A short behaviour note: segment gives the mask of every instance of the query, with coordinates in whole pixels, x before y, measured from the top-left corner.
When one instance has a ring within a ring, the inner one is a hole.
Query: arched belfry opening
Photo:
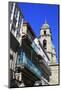
[[[43,48],[46,49],[47,49],[47,42],[44,38],[43,43]]]
[[[44,35],[46,35],[46,30],[44,30]]]

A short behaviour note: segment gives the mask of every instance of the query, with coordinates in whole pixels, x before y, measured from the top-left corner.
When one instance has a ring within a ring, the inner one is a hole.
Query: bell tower
[[[40,35],[39,39],[44,49],[49,57],[50,61],[51,64],[52,60],[52,37],[50,27],[48,23],[47,23],[45,19],[45,22],[42,26],[40,30]]]
[[[51,29],[48,23],[45,21],[45,22],[42,26],[40,30],[40,33],[39,40],[42,45],[42,46],[47,54],[50,60],[49,64],[51,72],[51,75],[49,79],[49,83],[50,85],[54,85],[58,84],[58,70],[59,66],[56,62],[56,58],[57,60],[56,55],[56,50],[52,42],[54,42],[52,40],[52,36]],[[41,53],[42,53],[42,52],[41,51]]]

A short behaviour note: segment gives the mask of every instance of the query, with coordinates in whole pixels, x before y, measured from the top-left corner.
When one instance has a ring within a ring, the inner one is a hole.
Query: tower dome
[[[45,29],[49,28],[49,25],[46,23],[47,24],[43,24],[42,28]]]
[[[46,21],[45,19],[45,23],[42,25],[42,29],[48,29],[49,27],[49,25]]]

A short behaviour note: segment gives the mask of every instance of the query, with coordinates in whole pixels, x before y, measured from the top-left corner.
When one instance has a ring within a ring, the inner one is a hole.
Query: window
[[[20,37],[20,31],[18,29],[17,32],[16,37]]]
[[[29,29],[27,31],[28,37],[31,41],[32,43],[33,37]]]
[[[16,23],[17,21],[15,17],[13,17],[13,22],[15,25],[16,27]]]
[[[13,55],[10,54],[10,60],[13,60]]]
[[[11,30],[15,31],[16,29],[14,24],[12,24],[12,29]]]
[[[11,13],[12,13],[13,5],[13,3],[10,3],[10,8],[9,6],[10,12]]]
[[[20,55],[18,55],[17,61],[17,65],[20,64],[24,63],[23,62],[23,53],[24,52],[20,51]]]
[[[13,7],[13,3],[10,3],[9,10],[9,17],[11,18],[12,11]]]
[[[15,10],[14,15],[17,20],[18,13],[18,9],[16,7]]]
[[[21,25],[21,24],[22,19],[20,15],[19,18],[19,22],[18,20],[19,23],[17,24]]]
[[[46,49],[47,47],[46,46],[47,42],[44,38],[43,43],[43,48]]]
[[[46,31],[44,31],[44,35],[46,35]]]

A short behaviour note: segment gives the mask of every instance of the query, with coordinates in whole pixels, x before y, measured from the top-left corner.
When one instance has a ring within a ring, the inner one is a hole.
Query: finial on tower
[[[45,22],[42,26],[41,28],[44,29],[49,28],[49,24],[47,23],[46,16],[45,17]]]
[[[45,18],[45,25],[47,23],[46,19],[46,15]]]

